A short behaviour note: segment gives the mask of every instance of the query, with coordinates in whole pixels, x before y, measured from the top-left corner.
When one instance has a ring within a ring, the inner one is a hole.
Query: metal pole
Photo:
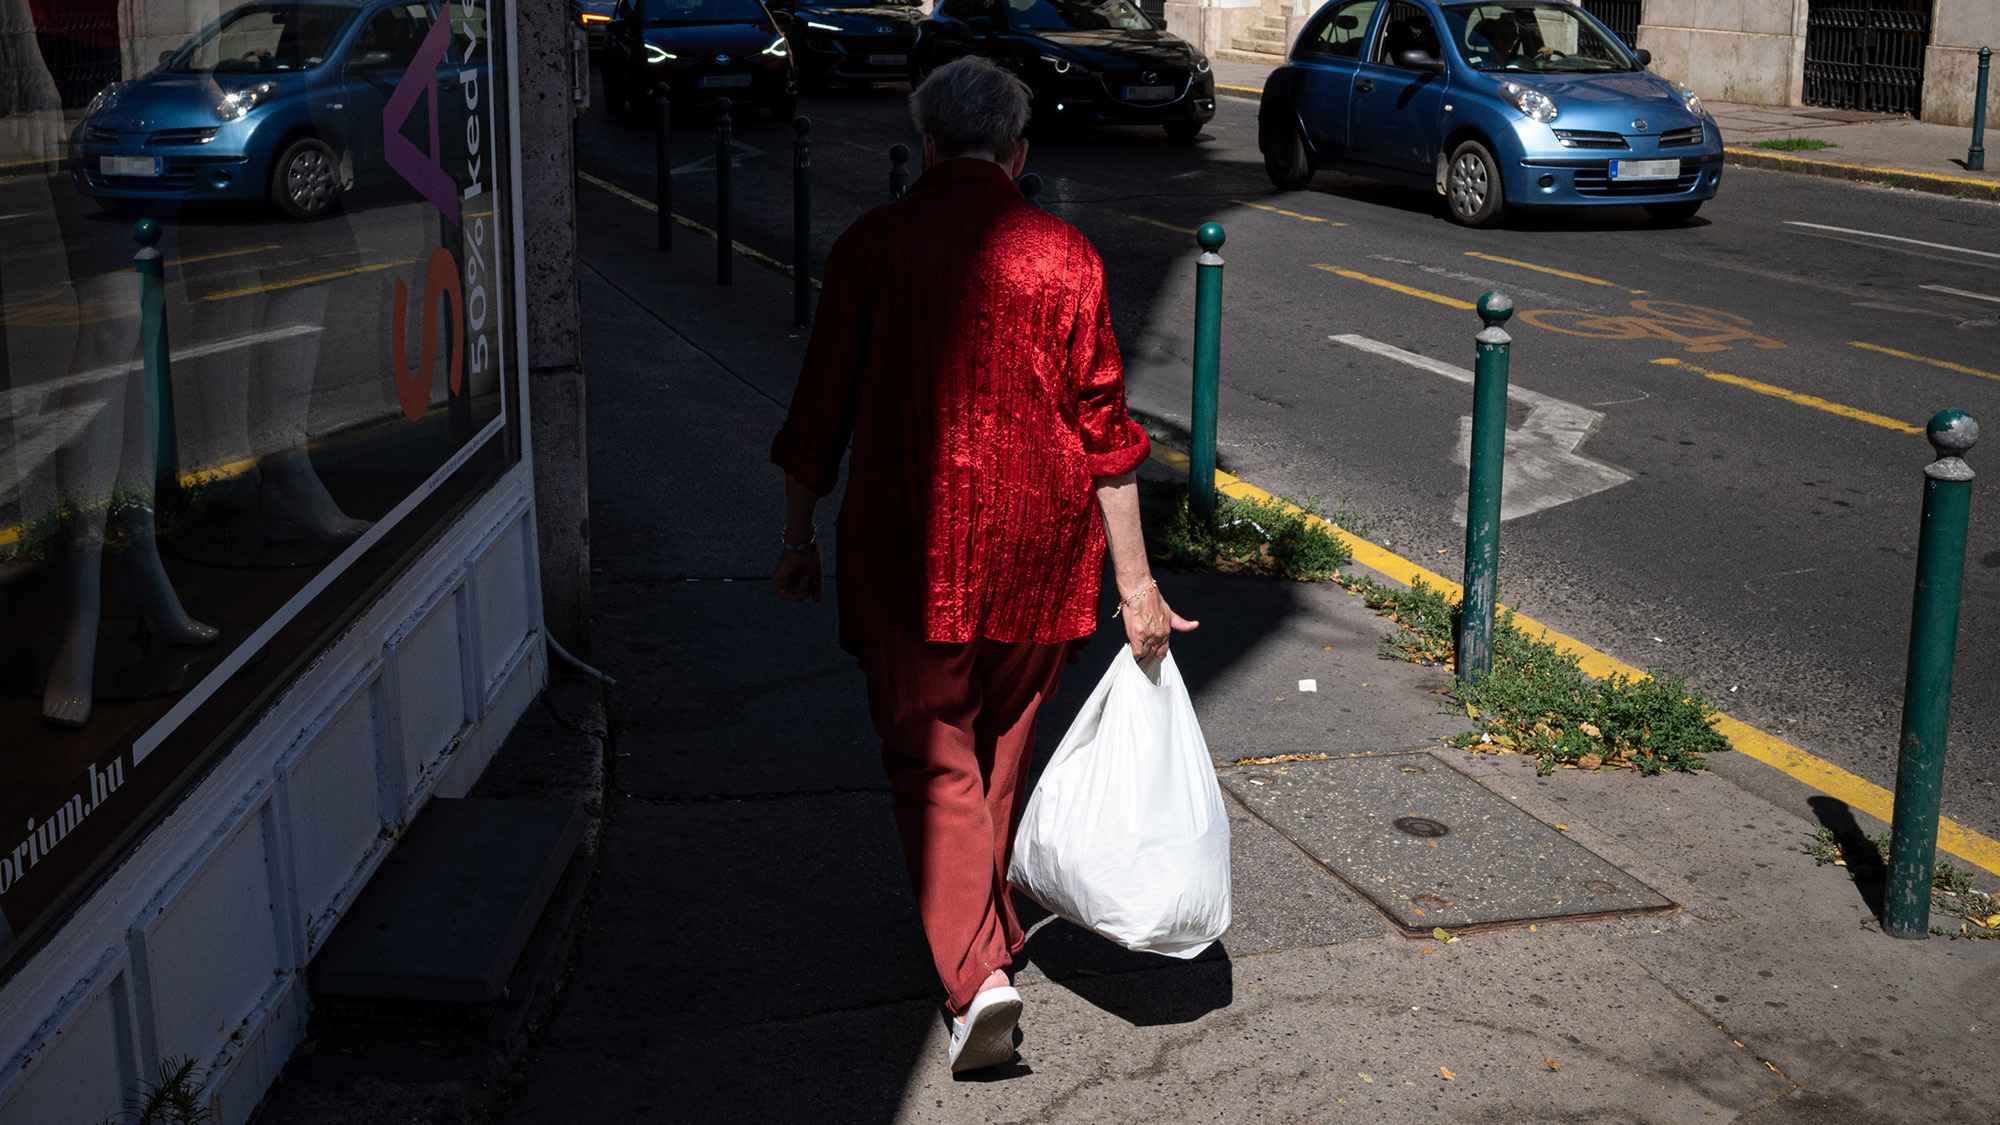
[[[157,505],[179,488],[178,444],[167,327],[164,308],[164,258],[157,245],[162,233],[157,221],[149,217],[135,221],[131,235],[140,248],[135,255],[135,270],[138,274],[141,327],[141,354],[145,377],[147,419],[153,442],[153,477]]]
[[[1206,528],[1215,524],[1215,482],[1220,353],[1220,323],[1224,259],[1218,253],[1225,240],[1225,230],[1215,222],[1204,223],[1195,234],[1202,252],[1197,260],[1196,295],[1196,318],[1193,361],[1192,427],[1189,501],[1192,517]]]
[[[1457,674],[1469,683],[1475,683],[1490,671],[1497,592],[1498,539],[1502,496],[1506,411],[1511,337],[1502,327],[1513,312],[1513,301],[1500,291],[1489,291],[1479,299],[1478,312],[1486,327],[1475,337],[1477,348],[1469,477],[1463,592],[1456,638]]]
[[[794,153],[793,275],[795,325],[803,328],[812,324],[811,287],[812,272],[810,186],[810,120],[804,116],[797,116],[792,124],[795,132]]]
[[[1932,417],[1925,432],[1938,458],[1926,467],[1894,808],[1884,931],[1898,938],[1922,939],[1928,935],[1950,702],[1973,472],[1961,457],[1977,442],[1978,424],[1963,410],[1944,410]]]
[[[717,100],[718,115],[716,125],[715,176],[716,193],[717,283],[725,286],[733,284],[733,130],[730,99],[724,97]]]
[[[1968,170],[1978,171],[1984,169],[1985,154],[1983,140],[1989,85],[1989,75],[1992,51],[1990,47],[1982,46],[1979,52],[1977,90],[1974,109],[1973,130],[1966,166]]]
[[[1026,173],[1017,180],[1016,185],[1026,202],[1033,206],[1039,207],[1038,198],[1043,188],[1043,181],[1037,173]]]
[[[656,101],[656,250],[665,251],[672,249],[672,233],[674,224],[671,211],[671,111],[668,85],[662,81],[653,88]]]
[[[891,165],[889,176],[889,191],[892,199],[901,199],[907,192],[911,182],[911,174],[907,166],[910,156],[910,150],[905,144],[897,143],[890,147],[889,154]]]

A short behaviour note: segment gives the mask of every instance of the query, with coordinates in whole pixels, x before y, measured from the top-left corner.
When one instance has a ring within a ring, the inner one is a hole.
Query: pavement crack
[[[581,266],[637,308],[757,395],[782,409],[788,409],[789,405],[758,386],[732,367],[720,356],[706,348],[678,328],[628,290],[614,281],[579,252],[578,259]]]

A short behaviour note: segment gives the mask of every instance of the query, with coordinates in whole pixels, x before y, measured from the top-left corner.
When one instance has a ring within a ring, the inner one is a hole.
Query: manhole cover
[[[1440,926],[1450,930],[1670,910],[1674,903],[1550,826],[1537,820],[1428,752],[1342,758],[1259,767],[1254,775],[1237,766],[1220,769],[1219,778],[1244,804],[1369,900],[1404,932],[1419,937]]]
[[[1422,838],[1436,838],[1446,836],[1450,830],[1445,824],[1434,819],[1412,816],[1399,817],[1392,822],[1397,829],[1409,835]]]

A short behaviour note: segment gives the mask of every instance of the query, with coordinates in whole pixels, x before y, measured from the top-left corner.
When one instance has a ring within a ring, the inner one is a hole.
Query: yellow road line
[[[1944,369],[2000,381],[2000,374],[1946,361],[1940,360],[1861,341],[1849,341],[1851,346],[1903,359],[1919,362]]]
[[[268,244],[260,246],[253,246],[170,260],[164,264],[169,267],[176,267],[184,265],[281,249],[280,244]]]
[[[1793,156],[1769,150],[1725,146],[1725,154],[1753,157],[1781,162],[1834,168],[1881,177],[1909,177],[1974,186],[1990,192],[1996,189],[1994,181],[1944,175],[1939,173],[1889,167],[1880,167]]]
[[[1642,289],[1630,289],[1614,282],[1564,270],[1534,264],[1522,261],[1479,252],[1467,251],[1465,255],[1485,260],[1602,286],[1622,289],[1636,295],[1648,293]]]
[[[1315,216],[1307,215],[1267,205],[1239,200],[1231,200],[1238,205],[1253,208],[1305,221],[1319,223],[1327,223],[1332,226],[1343,227],[1349,225],[1344,222],[1330,220]]]
[[[266,292],[271,292],[412,264],[417,259],[407,258],[275,282],[265,283],[215,294],[204,295],[201,299],[207,302],[221,301]]]
[[[1474,303],[1435,293],[1328,264],[1316,264],[1312,267],[1355,280],[1361,281],[1411,296],[1431,301],[1461,310],[1476,310]]]
[[[1738,376],[1712,371],[1676,358],[1665,358],[1652,361],[1656,365],[1671,366],[1699,374],[1709,379],[1741,387],[1755,392],[1899,432],[1911,434],[1924,434],[1924,429],[1893,418],[1861,410],[1815,396],[1794,391]]]
[[[1248,93],[1259,94],[1263,92],[1261,88],[1254,88],[1217,83],[1215,88],[1223,90],[1229,90]]]
[[[590,173],[579,170],[576,174],[579,178],[656,214],[660,211],[657,204]],[[743,243],[732,240],[731,244],[734,251],[770,267],[788,277],[792,275],[792,267]],[[670,218],[679,225],[711,239],[719,237],[715,231],[676,213],[670,213]],[[809,278],[813,289],[822,289],[821,278]]]
[[[1719,715],[1714,728],[1729,739],[1734,749],[1885,822],[1893,818],[1893,792],[1727,715]],[[1285,510],[1330,533],[1351,550],[1355,561],[1410,586],[1419,580],[1453,599],[1461,597],[1461,585],[1385,550],[1288,503]],[[1518,628],[1578,658],[1578,668],[1597,680],[1616,674],[1636,679],[1649,678],[1647,673],[1516,612],[1513,619]],[[1940,817],[1938,848],[1996,875],[2000,875],[2000,842]],[[1278,499],[1229,473],[1216,470],[1217,490],[1234,498],[1269,503]],[[1183,473],[1190,471],[1188,455],[1154,443],[1151,459]]]
[[[1124,216],[1130,220],[1172,231],[1189,235],[1197,234],[1196,228],[1187,228],[1174,225],[1158,220],[1143,216],[1131,214]]]

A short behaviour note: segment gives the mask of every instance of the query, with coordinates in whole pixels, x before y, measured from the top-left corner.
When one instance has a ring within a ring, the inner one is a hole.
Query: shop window
[[[0,0],[0,27],[36,27],[40,51],[14,36],[0,53],[0,623],[0,975],[10,971],[241,735],[271,701],[517,458],[507,94],[486,3],[250,1],[172,35],[162,28],[185,4]]]

